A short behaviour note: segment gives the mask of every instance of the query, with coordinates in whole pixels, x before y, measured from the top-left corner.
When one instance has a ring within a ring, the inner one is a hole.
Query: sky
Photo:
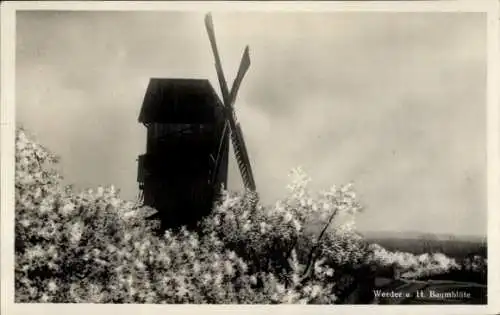
[[[213,16],[218,44],[227,81],[232,83],[245,45],[249,45],[252,64],[241,86],[235,108],[244,133],[259,193],[263,202],[272,203],[285,195],[291,169],[300,165],[312,179],[311,188],[316,191],[352,181],[366,210],[357,220],[361,231],[414,231],[463,235],[485,235],[487,230],[486,179],[486,17],[480,13],[284,12],[215,12]],[[17,11],[16,73],[16,123],[24,126],[61,159],[60,168],[67,182],[79,189],[114,184],[124,199],[134,200],[138,194],[136,158],[146,149],[146,128],[136,121],[150,77],[209,79],[215,89],[219,90],[210,46],[204,25],[204,12],[85,12]],[[241,189],[241,179],[231,151],[229,189]]]

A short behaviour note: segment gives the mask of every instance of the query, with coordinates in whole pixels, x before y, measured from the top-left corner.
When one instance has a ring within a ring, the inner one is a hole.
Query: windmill
[[[246,192],[250,194],[253,205],[255,206],[258,196],[256,190],[256,186],[241,126],[238,121],[234,109],[234,105],[241,83],[251,64],[248,45],[245,47],[236,77],[233,83],[231,90],[229,90],[222,67],[220,56],[217,46],[215,35],[215,30],[211,14],[209,12],[205,17],[205,24],[215,61],[215,66],[222,96],[222,100],[226,122],[224,128],[224,133],[229,133],[233,147],[234,153]],[[216,168],[220,163],[220,154],[218,154],[216,160]]]
[[[151,78],[144,98],[138,120],[147,128],[147,138],[146,153],[138,157],[138,180],[140,192],[138,203],[155,209],[159,212],[149,217],[153,219],[160,218],[164,228],[187,226],[196,226],[197,221],[210,212],[214,201],[220,198],[220,187],[227,185],[229,142],[231,138],[236,160],[241,174],[246,193],[246,200],[253,209],[258,201],[255,182],[241,127],[236,118],[234,110],[234,103],[241,83],[250,65],[249,48],[245,48],[239,69],[231,90],[229,90],[224,75],[215,39],[215,34],[211,14],[204,19],[215,59],[215,64],[222,95],[222,101],[208,80],[188,78]]]

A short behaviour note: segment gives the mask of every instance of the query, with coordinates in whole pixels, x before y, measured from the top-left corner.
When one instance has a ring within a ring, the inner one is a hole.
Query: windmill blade
[[[211,45],[214,56],[216,70],[220,85],[225,107],[226,116],[229,122],[231,138],[235,155],[245,187],[252,191],[256,191],[253,175],[241,129],[236,120],[232,106],[234,102],[240,85],[250,65],[249,49],[247,45],[245,49],[231,92],[229,92],[226,80],[223,71],[215,37],[215,32],[211,14],[209,12],[205,18],[205,24]]]
[[[227,108],[230,122],[233,147],[245,187],[252,191],[256,191],[256,187],[252,169],[242,131],[241,126],[236,118],[233,105],[235,101],[239,88],[244,77],[250,66],[249,48],[246,46],[239,68],[237,75],[233,83],[229,98],[230,102]]]
[[[225,106],[228,114],[232,116],[229,120],[232,120],[231,129],[231,138],[238,166],[242,175],[244,184],[248,189],[255,190],[255,184],[252,171],[240,125],[237,121],[234,112],[233,107],[239,88],[244,77],[250,66],[249,46],[246,46],[237,75],[233,83],[229,98],[231,106]],[[224,128],[228,127],[226,124]]]
[[[242,156],[239,160],[243,163],[240,167],[240,171],[241,170],[247,174],[243,177],[245,187],[252,191],[256,191],[256,187],[254,178],[245,143],[241,127],[238,123],[236,129],[234,133],[238,141],[235,141],[239,144],[239,148],[235,148],[235,154]]]
[[[232,87],[231,92],[229,92],[227,82],[223,73],[221,61],[215,37],[215,29],[213,23],[212,17],[210,13],[208,13],[205,18],[205,24],[211,45],[214,56],[216,69],[223,98],[224,104],[229,107],[231,107],[235,101],[239,88],[243,79],[251,64],[249,52],[249,48],[250,47],[246,46],[240,64],[237,75],[233,83]]]
[[[229,97],[229,103],[227,108],[231,115],[230,119],[233,123],[231,125],[231,132],[233,147],[240,171],[242,175],[243,181],[246,188],[252,191],[256,190],[255,182],[247,150],[242,131],[241,126],[237,121],[233,106],[236,99],[239,88],[243,79],[251,64],[249,53],[249,47],[246,46],[241,60],[237,75],[233,83]]]
[[[247,46],[246,45],[237,75],[233,83],[230,94],[229,101],[230,101],[229,105],[232,107],[234,104],[239,89],[242,81],[251,64],[249,53],[249,47]]]
[[[232,143],[235,156],[242,178],[245,188],[252,191],[256,191],[256,187],[254,178],[245,143],[240,126],[230,114],[229,119],[231,132],[230,133]]]
[[[208,13],[205,18],[205,24],[211,45],[215,60],[215,65],[218,78],[223,98],[223,102],[227,107],[229,103],[229,93],[227,83],[223,72],[220,58],[215,37],[215,32],[211,14]]]

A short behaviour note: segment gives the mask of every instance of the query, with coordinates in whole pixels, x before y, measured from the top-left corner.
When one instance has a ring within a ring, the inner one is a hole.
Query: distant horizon
[[[421,232],[414,230],[402,230],[398,231],[394,230],[377,230],[373,231],[369,230],[361,231],[359,232],[363,234],[372,237],[376,234],[381,235],[397,235],[395,234],[404,235],[410,235],[416,237],[424,236],[426,235],[438,237],[453,237],[459,240],[466,239],[464,240],[471,239],[480,239],[487,238],[487,233],[481,234],[461,234],[455,235],[457,234],[439,233],[433,233]]]

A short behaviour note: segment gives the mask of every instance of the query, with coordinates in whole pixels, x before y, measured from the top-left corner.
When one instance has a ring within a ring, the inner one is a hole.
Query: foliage
[[[364,281],[366,266],[385,266],[395,262],[410,276],[442,272],[456,264],[442,254],[414,256],[409,254],[386,251],[379,246],[367,244],[356,232],[355,217],[362,209],[351,184],[333,188],[314,196],[307,188],[310,180],[301,169],[294,169],[288,195],[273,206],[253,205],[255,198],[252,194],[226,192],[211,214],[201,221],[198,231],[190,231],[183,227],[177,231],[169,230],[159,236],[156,232],[158,223],[143,219],[145,210],[119,198],[119,193],[113,186],[78,192],[61,184],[61,176],[51,168],[59,160],[45,148],[32,140],[22,128],[16,132],[15,278],[15,302],[90,303],[210,303],[268,304],[283,303],[344,303],[352,292]],[[477,259],[470,262],[470,268],[484,268]]]
[[[416,255],[406,252],[391,252],[376,244],[371,244],[372,254],[370,259],[383,266],[394,265],[398,268],[401,273],[401,277],[406,278],[417,278],[446,272],[451,269],[457,268],[459,267],[458,263],[454,260],[441,253],[437,253]]]
[[[370,254],[368,260],[373,262],[380,266],[396,266],[402,278],[413,279],[428,279],[437,276],[445,276],[448,274],[453,274],[455,278],[459,275],[485,279],[487,271],[487,259],[479,255],[473,255],[462,260],[458,260],[448,257],[442,253],[427,253],[418,255],[406,252],[393,251],[389,251],[377,244],[370,244]]]
[[[350,186],[333,188],[313,200],[306,188],[308,180],[299,169],[293,174],[296,179],[290,187],[290,196],[270,208],[259,205],[254,212],[247,194],[226,193],[220,204],[216,206],[212,214],[203,220],[198,233],[182,228],[179,232],[167,231],[163,236],[156,236],[155,223],[144,220],[140,209],[136,209],[132,203],[121,200],[113,187],[77,192],[61,185],[61,176],[49,168],[58,160],[50,152],[30,139],[21,128],[16,134],[16,256],[15,281],[17,302],[151,303],[334,303],[339,289],[331,279],[339,276],[335,268],[362,258],[362,242],[356,236],[350,224],[342,224],[331,228],[320,236],[309,233],[304,228],[310,217],[331,221],[339,215],[353,216],[361,209]]]

